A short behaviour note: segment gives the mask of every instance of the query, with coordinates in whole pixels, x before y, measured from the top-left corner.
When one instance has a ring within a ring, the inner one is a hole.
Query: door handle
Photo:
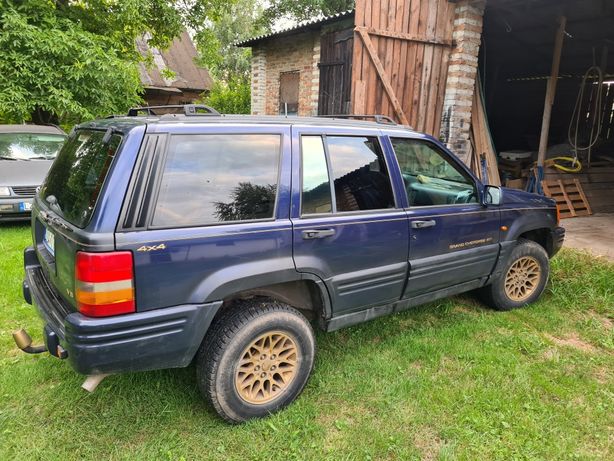
[[[335,229],[308,229],[301,232],[303,239],[315,239],[331,237],[335,234]]]
[[[411,222],[411,228],[416,229],[420,229],[424,228],[433,227],[437,224],[435,220],[416,220]]]

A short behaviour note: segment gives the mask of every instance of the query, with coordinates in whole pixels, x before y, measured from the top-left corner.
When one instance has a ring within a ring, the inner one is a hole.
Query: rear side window
[[[302,136],[301,141],[302,165],[302,203],[301,214],[305,214],[328,213],[332,212],[332,205],[330,184],[322,136]]]
[[[331,175],[334,181],[334,187],[336,206],[336,211],[341,212],[395,208],[394,200],[391,185],[384,158],[376,138],[368,137],[334,136],[327,136],[326,140],[332,171]]]
[[[77,227],[83,228],[88,224],[110,166],[122,139],[120,135],[113,134],[107,142],[102,142],[106,132],[87,130],[77,130],[66,142],[52,165],[41,191],[40,195],[48,204],[52,210]]]
[[[206,225],[227,222],[245,221],[274,218],[281,142],[281,135],[242,134],[221,135],[178,135],[172,136],[168,151],[159,193],[153,216],[152,225],[156,227],[176,227]]]

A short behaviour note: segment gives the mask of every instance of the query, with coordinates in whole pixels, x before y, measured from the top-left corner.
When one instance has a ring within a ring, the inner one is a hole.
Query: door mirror
[[[484,205],[493,205],[497,206],[501,205],[503,196],[503,192],[501,187],[490,185],[486,185],[484,188],[484,195],[483,199]]]

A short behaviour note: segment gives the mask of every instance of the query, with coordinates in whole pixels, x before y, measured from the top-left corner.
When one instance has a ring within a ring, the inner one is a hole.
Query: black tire
[[[262,298],[238,300],[216,319],[199,350],[196,362],[197,381],[200,391],[222,418],[233,423],[239,423],[249,419],[263,417],[279,410],[294,401],[303,389],[312,371],[315,353],[315,342],[313,330],[305,317],[295,309],[283,303]]]
[[[529,240],[519,239],[517,244],[512,251],[503,269],[493,278],[492,283],[480,289],[478,293],[483,302],[494,309],[501,311],[507,311],[525,306],[532,303],[540,297],[546,286],[549,275],[549,259],[547,253],[541,245]],[[514,265],[514,271],[510,271]],[[527,266],[523,270],[523,265]]]

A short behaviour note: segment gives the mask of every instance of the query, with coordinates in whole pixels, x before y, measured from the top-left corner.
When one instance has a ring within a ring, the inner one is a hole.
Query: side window
[[[244,221],[273,218],[276,199],[281,139],[280,135],[241,134],[225,135],[174,135],[171,139],[161,182],[160,190],[154,213],[152,224],[158,227],[194,226],[236,221]]]
[[[392,143],[401,171],[410,206],[430,206],[452,204],[476,203],[478,199],[474,181],[468,174],[456,165],[452,163],[433,145],[425,141],[405,138],[391,138]]]
[[[330,185],[327,165],[322,137],[320,136],[301,136],[301,143],[302,171],[302,187],[301,214],[329,213],[332,212],[332,205]]]
[[[395,204],[389,176],[383,154],[376,138],[368,137],[336,136],[327,136],[326,141],[332,170],[331,175],[334,181],[334,187],[336,210],[340,212],[394,208]]]

